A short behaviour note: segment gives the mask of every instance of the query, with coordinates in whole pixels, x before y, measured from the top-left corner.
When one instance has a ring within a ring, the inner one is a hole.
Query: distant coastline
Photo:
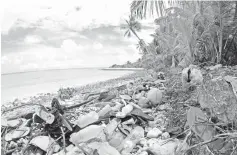
[[[133,71],[142,71],[145,69],[143,68],[104,68],[100,70],[120,70]]]

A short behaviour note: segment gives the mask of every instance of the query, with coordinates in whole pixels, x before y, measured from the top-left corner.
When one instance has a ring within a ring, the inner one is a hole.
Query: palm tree
[[[156,17],[161,17],[165,15],[166,13],[167,6],[172,7],[170,6],[175,6],[180,3],[182,3],[181,1],[175,0],[167,0],[169,1],[163,0],[133,0],[133,2],[131,4],[130,9],[133,15],[137,18],[141,19],[146,18],[148,14],[152,15],[156,14],[158,16]],[[167,4],[169,5],[166,5]]]
[[[142,39],[138,36],[136,32],[138,31],[138,33],[141,29],[141,25],[131,14],[129,17],[129,20],[124,20],[126,21],[126,25],[122,25],[121,29],[122,27],[122,29],[126,29],[126,31],[124,35],[124,36],[129,37],[131,37],[131,34],[135,35],[138,40],[140,48],[141,48],[144,53],[147,53],[148,51],[146,47],[146,45],[143,39]]]

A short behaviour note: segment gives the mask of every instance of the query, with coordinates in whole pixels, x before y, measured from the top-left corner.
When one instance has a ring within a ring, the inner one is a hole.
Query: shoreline
[[[122,85],[139,77],[143,77],[146,75],[145,71],[139,71],[131,73],[124,75],[120,77],[109,79],[104,81],[100,81],[83,85],[81,86],[74,87],[58,88],[58,91],[54,93],[50,93],[48,92],[44,93],[40,93],[36,95],[28,97],[21,99],[17,98],[11,102],[8,102],[1,105],[1,108],[2,112],[8,109],[26,104],[40,104],[45,106],[49,106],[51,102],[54,97],[59,98],[59,92],[61,89],[62,93],[70,92],[73,92],[72,98],[71,96],[70,99],[63,100],[65,101],[61,100],[59,101],[62,102],[62,105],[70,105],[78,103],[83,101],[83,98],[84,94],[91,92],[99,92],[104,89],[108,89]]]
[[[100,70],[119,70],[132,71],[143,71],[146,69],[142,68],[104,68]]]
[[[94,83],[108,80],[120,77],[129,74],[133,73],[136,71],[120,70],[113,70],[115,71],[110,70],[106,71],[107,70],[101,70],[102,68],[99,69],[71,70],[47,72],[37,72],[32,74],[31,72],[23,73],[19,73],[19,79],[23,79],[23,82],[13,82],[11,85],[11,80],[18,77],[18,75],[7,75],[3,77],[2,82],[2,92],[1,105],[9,104],[9,103],[13,102],[17,99],[24,100],[33,96],[38,96],[47,93],[56,93],[61,88],[71,88],[75,87],[75,88],[84,86],[88,84],[94,84]],[[62,76],[59,74],[64,74],[63,76],[58,78],[57,76]],[[42,78],[40,74],[43,74]],[[51,77],[54,76],[56,77]]]

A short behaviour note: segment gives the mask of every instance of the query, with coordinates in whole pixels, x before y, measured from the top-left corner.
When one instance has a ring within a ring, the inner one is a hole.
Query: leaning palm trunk
[[[135,31],[131,28],[131,30],[135,36],[136,36],[139,41],[139,43],[142,47],[144,53],[147,54],[148,52],[147,46],[146,45],[144,41],[139,37]]]

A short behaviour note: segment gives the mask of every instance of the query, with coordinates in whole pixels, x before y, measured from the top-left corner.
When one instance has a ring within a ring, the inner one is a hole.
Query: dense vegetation
[[[237,1],[168,1],[168,5],[166,5],[165,1],[157,1],[153,0],[149,1],[144,0],[136,1],[138,0],[132,2],[131,7],[131,14],[126,22],[126,26],[121,27],[126,30],[124,35],[129,37],[132,35],[136,36],[138,40],[138,49],[142,54],[142,58],[133,64],[127,63],[121,67],[133,67],[156,68],[159,63],[159,67],[186,67],[191,63],[199,65],[204,64],[216,64],[220,63],[226,65],[237,65]],[[141,38],[140,38],[136,32],[141,30],[141,25],[138,21],[147,17],[149,15],[157,16],[154,22],[158,27],[152,35],[154,41],[147,43]]]

